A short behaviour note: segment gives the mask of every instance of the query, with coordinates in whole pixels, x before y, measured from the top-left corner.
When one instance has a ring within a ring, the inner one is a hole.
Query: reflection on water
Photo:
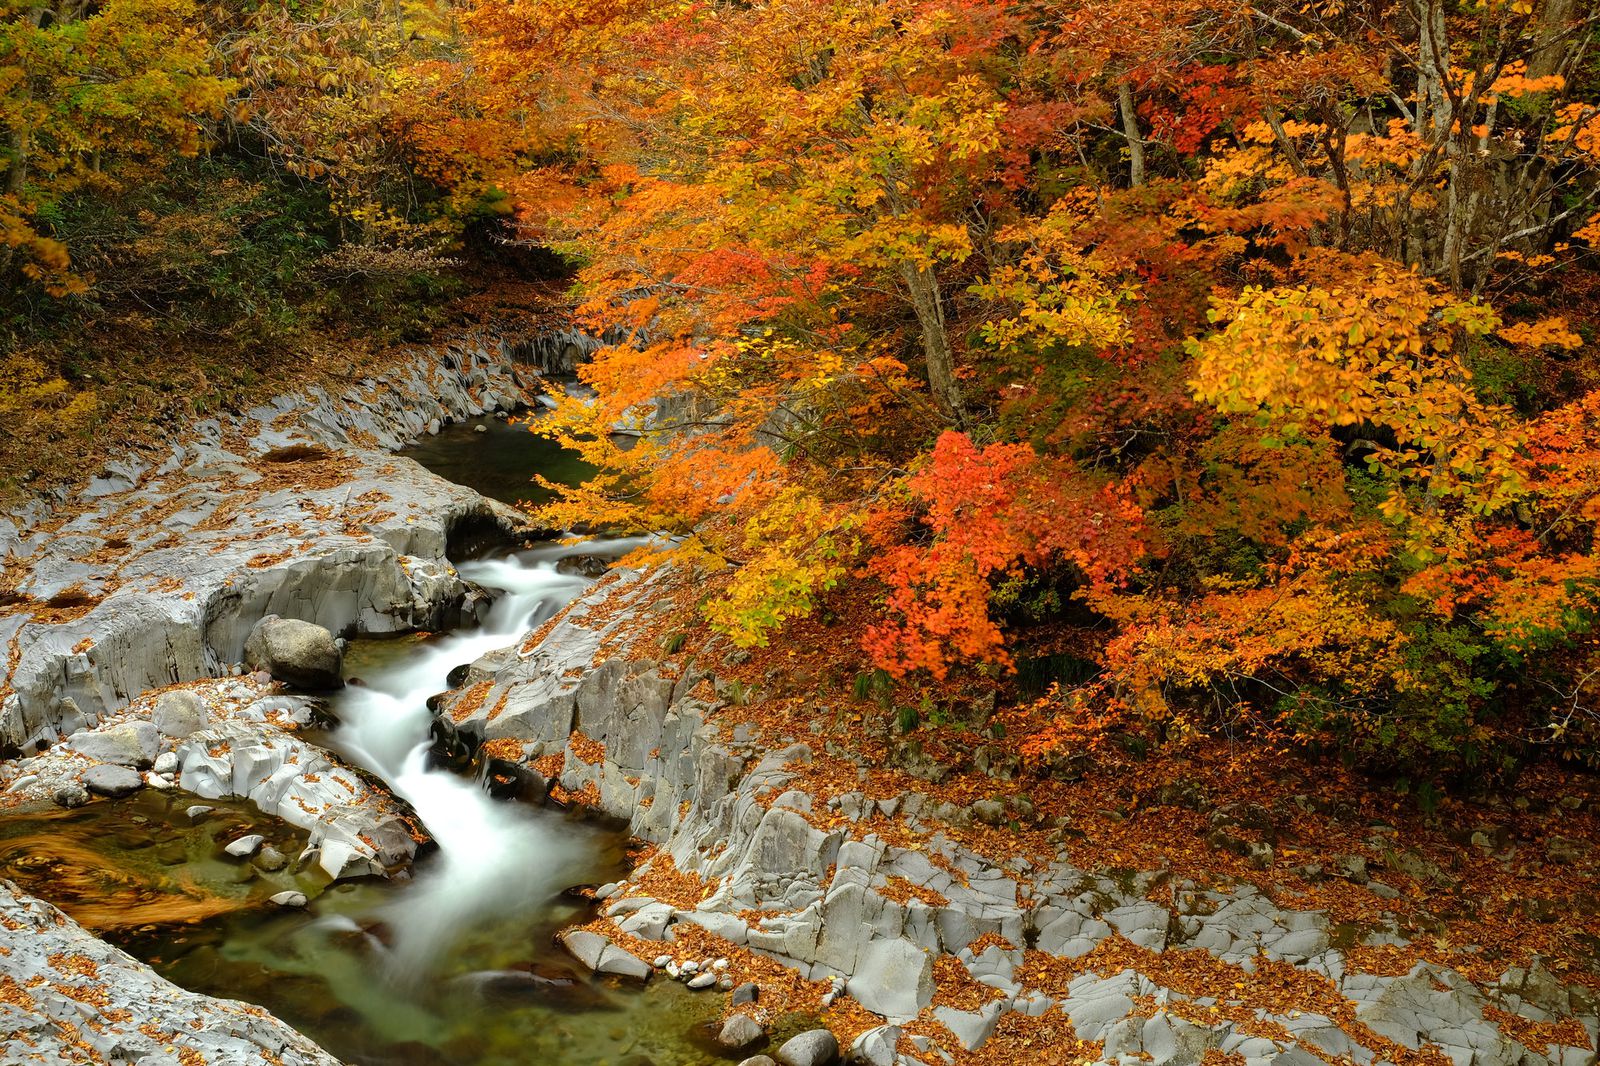
[[[221,848],[245,833],[262,833],[272,847],[293,858],[304,846],[305,834],[284,823],[263,820],[250,804],[208,800],[211,810],[192,819],[184,812],[200,801],[185,793],[144,790],[123,801],[94,803],[78,811],[53,810],[0,820],[0,874],[56,904],[85,926],[102,933],[121,933],[155,925],[194,922],[270,906],[266,897],[288,888],[314,892],[327,879],[314,871],[298,877],[286,870],[264,871],[249,862],[227,857]]]
[[[525,420],[531,415],[523,414],[514,422],[486,416],[445,427],[436,436],[424,437],[402,452],[446,479],[472,488],[484,495],[511,504],[527,501],[536,504],[548,503],[555,494],[532,483],[535,471],[558,483],[577,485],[595,472],[574,453],[548,439],[531,434]]]

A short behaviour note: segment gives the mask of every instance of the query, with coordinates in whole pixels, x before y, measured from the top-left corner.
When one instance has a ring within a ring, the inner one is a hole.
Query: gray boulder
[[[183,689],[163,694],[155,704],[152,714],[152,723],[159,732],[166,736],[181,739],[205,727],[209,716],[204,704],[195,693]]]
[[[979,1012],[969,1012],[947,1007],[935,1007],[934,1016],[953,1033],[967,1051],[976,1051],[989,1039],[1005,1009],[1004,1001],[996,1001],[984,1006]]]
[[[324,690],[342,686],[342,657],[333,634],[324,627],[303,621],[267,615],[253,628],[245,644],[245,661],[252,668],[266,670],[276,680],[301,689]]]
[[[880,1026],[863,1032],[853,1043],[850,1050],[850,1061],[865,1066],[896,1066],[898,1059],[897,1048],[903,1031],[898,1026]]]
[[[733,1014],[723,1025],[717,1037],[718,1043],[724,1047],[737,1050],[758,1042],[765,1034],[761,1025],[753,1018],[745,1014]]]
[[[70,809],[84,806],[89,800],[89,793],[82,783],[74,781],[61,784],[54,790],[52,798],[57,805]]]
[[[839,1055],[839,1045],[833,1033],[827,1029],[815,1029],[798,1034],[782,1045],[777,1054],[777,1062],[783,1066],[827,1066],[836,1061]]]
[[[139,773],[130,767],[112,764],[102,764],[90,768],[82,776],[82,784],[90,792],[109,797],[119,797],[133,793],[143,786],[143,779]]]
[[[159,748],[159,734],[152,724],[140,721],[124,723],[95,731],[85,731],[73,734],[67,742],[73,749],[99,762],[144,769],[151,766]]]
[[[928,953],[914,944],[901,939],[878,939],[861,947],[855,972],[846,985],[847,993],[865,1008],[893,1022],[910,1020],[932,1001],[934,990],[932,960]]]

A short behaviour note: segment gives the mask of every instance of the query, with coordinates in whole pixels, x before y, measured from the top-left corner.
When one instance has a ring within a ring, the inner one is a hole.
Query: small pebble
[[[280,906],[289,907],[304,907],[309,903],[304,893],[292,890],[287,890],[270,896],[269,901]]]
[[[711,968],[718,972],[726,970],[729,965],[729,961],[725,958],[719,958],[711,963]]]
[[[653,965],[656,969],[661,969],[665,968],[673,961],[671,956],[663,954],[655,958]]]
[[[687,982],[687,987],[693,990],[701,990],[709,988],[715,984],[717,979],[714,974],[708,973],[703,973],[693,977]]]
[[[682,963],[680,967],[680,972],[687,975],[695,975],[700,969],[700,962],[693,960]]]
[[[215,807],[204,805],[194,805],[187,808],[185,812],[186,817],[191,821],[195,821],[213,811]]]

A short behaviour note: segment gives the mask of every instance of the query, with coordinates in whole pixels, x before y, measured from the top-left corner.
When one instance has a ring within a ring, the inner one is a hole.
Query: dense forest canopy
[[[135,313],[193,331],[273,339],[335,287],[356,305],[426,303],[459,259],[492,244],[554,248],[572,265],[580,319],[609,343],[580,374],[597,396],[569,399],[543,424],[602,470],[545,514],[563,525],[674,532],[674,562],[706,571],[705,623],[746,647],[778,640],[798,619],[825,619],[865,679],[946,700],[1040,659],[1059,667],[1039,706],[1049,724],[1021,742],[1034,757],[1123,735],[1170,743],[1215,728],[1256,731],[1402,773],[1495,775],[1543,752],[1600,762],[1600,361],[1600,15],[1585,0],[1016,0],[712,0],[271,1],[107,0],[11,6],[0,29],[0,207],[9,355],[0,406],[43,408],[67,426],[99,402],[55,349],[83,323]]]

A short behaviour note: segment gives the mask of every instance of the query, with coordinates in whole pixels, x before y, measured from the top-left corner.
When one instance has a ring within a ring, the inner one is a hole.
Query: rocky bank
[[[1448,1062],[1458,1066],[1582,1066],[1595,1062],[1597,1000],[1538,965],[1508,968],[1487,989],[1445,966],[1419,962],[1400,973],[1376,974],[1348,964],[1350,948],[1406,944],[1393,920],[1357,930],[1336,928],[1321,911],[1285,909],[1250,884],[1201,884],[1156,871],[1088,870],[1059,854],[1053,861],[984,856],[950,838],[948,827],[994,817],[993,810],[954,807],[917,792],[873,801],[846,781],[830,795],[792,786],[818,741],[753,727],[719,728],[719,709],[746,696],[691,665],[674,675],[629,640],[630,629],[653,610],[664,571],[611,577],[522,645],[480,659],[441,716],[442,726],[469,744],[484,742],[577,799],[629,820],[632,832],[660,848],[627,882],[602,888],[603,914],[584,950],[602,970],[622,974],[657,966],[689,979],[714,955],[733,959],[728,985],[773,959],[816,983],[803,1007],[834,1008],[850,1055],[876,1065],[1010,1060],[1027,1049],[1053,1049],[1054,1061],[1198,1063],[1218,1055],[1252,1064]],[[1262,1009],[1238,990],[1266,981],[1286,989],[1281,1010]],[[772,1013],[756,1001],[733,1009],[766,1023]],[[1388,887],[1371,881],[1375,903]]]
[[[273,678],[288,674],[262,621],[276,615],[349,636],[450,626],[482,606],[484,594],[465,585],[446,556],[454,538],[487,529],[520,530],[521,516],[390,451],[447,423],[529,403],[539,372],[568,369],[592,342],[577,334],[558,332],[516,345],[485,337],[417,353],[337,394],[322,387],[287,395],[235,417],[204,420],[181,431],[165,457],[114,459],[76,492],[58,491],[0,520],[0,648],[0,758],[0,808],[52,803],[69,806],[146,787],[249,799],[263,812],[310,831],[296,868],[314,865],[330,878],[389,873],[409,863],[420,835],[388,791],[297,736],[313,706]],[[0,1000],[4,1062],[333,1062],[331,1058],[261,1010],[181,991],[45,904],[6,886],[0,893]],[[315,672],[289,678],[301,682],[330,676],[327,648],[315,647]],[[283,905],[304,903],[297,893],[284,893]]]

